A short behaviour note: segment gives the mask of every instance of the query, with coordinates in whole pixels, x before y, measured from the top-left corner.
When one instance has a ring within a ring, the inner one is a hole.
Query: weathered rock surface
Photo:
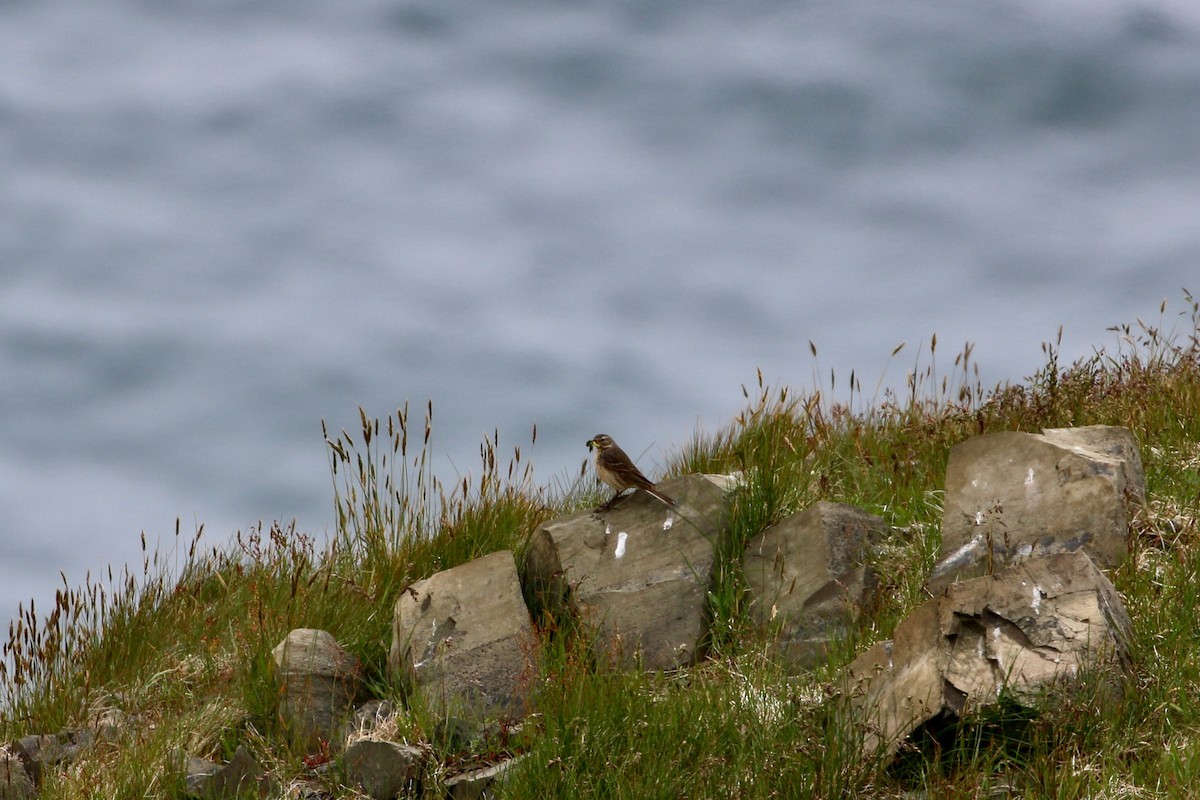
[[[781,654],[794,666],[808,666],[825,659],[829,643],[844,632],[870,598],[876,584],[874,573],[863,561],[869,545],[882,537],[888,528],[884,520],[852,506],[822,501],[776,524],[749,542],[743,556],[743,571],[750,597],[750,613],[761,627],[779,626],[777,643]]]
[[[864,727],[868,752],[891,751],[921,724],[945,713],[961,716],[965,710],[994,702],[1001,695],[1027,705],[1048,688],[1068,684],[1083,670],[1110,678],[1115,691],[1120,691],[1128,661],[1129,618],[1112,584],[1082,550],[1025,560],[999,573],[953,584],[944,594],[923,604],[897,626],[893,640],[878,643],[858,657],[847,669],[847,692],[856,718]]]
[[[332,635],[325,631],[310,629],[295,629],[272,651],[281,690],[279,712],[284,726],[295,744],[312,752],[326,744],[335,752],[339,752],[344,743],[342,736],[344,722],[351,712],[360,687],[361,670],[357,659],[340,647]]]
[[[1083,549],[1104,569],[1118,565],[1128,553],[1127,529],[1134,505],[1144,502],[1144,474],[1134,437],[1126,427],[1092,426],[1079,428],[1047,429],[1041,434],[1006,432],[977,437],[961,443],[951,450],[946,475],[941,557],[929,580],[928,588],[935,593],[955,580],[978,576],[1026,557]]]
[[[401,793],[418,774],[424,755],[419,748],[394,742],[360,739],[347,746],[344,756],[345,771],[349,783],[374,800],[391,800]]]
[[[396,605],[389,665],[419,691],[427,705],[444,715],[456,715],[475,720],[519,717],[527,712],[528,686],[536,674],[536,650],[529,613],[523,598],[512,551],[499,551],[419,581],[403,592]]]
[[[730,481],[722,476],[691,475],[662,482],[659,488],[677,501],[672,508],[641,491],[625,496],[608,512],[585,511],[549,522],[536,533],[527,552],[526,575],[539,604],[554,616],[574,615],[597,630],[597,656],[628,668],[639,663],[647,669],[673,669],[693,662],[705,630],[705,599],[710,585],[715,543],[727,514],[725,495]]]
[[[4,750],[0,754],[0,800],[32,800],[36,795],[36,789],[33,781],[17,754]]]

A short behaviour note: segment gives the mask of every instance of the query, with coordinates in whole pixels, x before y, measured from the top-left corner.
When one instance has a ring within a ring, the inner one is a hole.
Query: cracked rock
[[[1123,689],[1123,678],[1129,666],[1128,644],[1131,622],[1114,588],[1084,551],[1076,551],[1026,560],[997,574],[953,584],[944,595],[922,604],[897,626],[893,640],[877,643],[848,666],[846,687],[854,716],[865,732],[864,743],[868,753],[891,752],[920,725],[941,715],[961,716],[971,710],[997,701],[1000,696],[1030,706],[1044,690],[1065,688],[1084,671],[1105,677],[1117,694]]]

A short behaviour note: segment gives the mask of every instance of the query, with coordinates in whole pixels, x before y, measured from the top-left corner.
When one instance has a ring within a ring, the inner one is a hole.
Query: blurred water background
[[[855,369],[866,391],[900,385],[935,332],[943,371],[968,340],[985,383],[1022,380],[1045,361],[1040,346],[1064,327],[1065,362],[1116,342],[1106,327],[1183,309],[1182,291],[1200,272],[1200,7],[1189,0],[941,0],[524,2],[340,0],[0,0],[0,619],[33,596],[47,610],[56,587],[140,557],[140,533],[169,547],[178,517],[186,535],[203,523],[209,541],[279,518],[322,537],[332,526],[332,490],[320,423],[356,430],[359,405],[374,416],[433,399],[435,469],[444,479],[478,469],[478,443],[498,427],[502,453],[538,428],[538,445],[524,448],[543,481],[577,474],[592,433],[610,432],[653,473],[666,452],[729,421],[760,367],[768,381],[805,387]]]

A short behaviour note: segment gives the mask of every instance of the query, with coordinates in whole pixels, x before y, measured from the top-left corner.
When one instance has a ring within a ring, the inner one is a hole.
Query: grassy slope
[[[1174,797],[1200,780],[1200,608],[1200,536],[1195,517],[1200,500],[1200,315],[1189,296],[1188,330],[1170,334],[1142,325],[1120,330],[1117,349],[1062,368],[1055,345],[1046,345],[1046,366],[1023,385],[984,390],[973,378],[968,347],[945,378],[932,367],[914,370],[906,395],[864,398],[856,380],[800,395],[760,385],[747,393],[747,409],[724,430],[696,439],[670,462],[670,473],[745,471],[710,601],[714,621],[707,660],[693,669],[670,675],[619,674],[591,668],[579,632],[540,629],[547,674],[535,687],[540,711],[522,731],[496,731],[466,747],[439,739],[434,725],[417,711],[399,719],[398,737],[432,743],[426,786],[438,787],[450,767],[516,752],[527,754],[502,791],[510,797],[896,797],[917,789],[933,797],[986,797],[1003,786],[1024,797]],[[328,438],[340,524],[336,542],[320,549],[304,534],[277,526],[240,535],[234,548],[218,549],[179,536],[171,560],[148,554],[140,573],[107,576],[61,592],[50,614],[24,611],[5,645],[2,739],[82,725],[114,709],[138,718],[129,740],[100,747],[44,786],[44,798],[177,796],[182,788],[173,748],[221,759],[246,743],[283,785],[311,774],[278,736],[269,651],[294,627],[325,628],[363,661],[373,693],[399,699],[385,669],[393,603],[412,581],[498,549],[520,550],[540,522],[595,501],[586,489],[533,487],[518,448],[506,464],[497,460],[498,437],[483,444],[481,476],[443,485],[427,464],[432,406],[409,444],[408,408],[382,422],[363,417],[361,431]],[[936,554],[944,466],[952,444],[981,433],[1100,423],[1130,426],[1141,444],[1149,502],[1132,529],[1132,556],[1113,577],[1135,623],[1136,686],[1121,702],[1079,690],[1032,715],[1000,710],[970,723],[948,750],[917,753],[892,770],[862,761],[826,699],[837,667],[868,642],[887,636],[897,620],[922,598],[920,586]],[[883,584],[878,606],[824,671],[790,679],[767,657],[764,640],[747,626],[738,557],[745,542],[765,526],[820,498],[852,503],[887,518],[895,533],[873,556]],[[346,797],[337,767],[321,779],[333,794]],[[920,358],[935,362],[936,338]]]

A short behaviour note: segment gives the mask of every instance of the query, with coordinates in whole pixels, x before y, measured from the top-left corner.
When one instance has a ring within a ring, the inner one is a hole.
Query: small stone
[[[295,743],[311,753],[327,747],[338,753],[345,742],[342,737],[344,721],[350,714],[360,686],[360,668],[358,660],[341,648],[332,635],[325,631],[310,629],[295,629],[273,651],[277,677],[281,687],[280,710],[281,721]]]
[[[417,776],[425,754],[419,748],[394,742],[362,739],[347,745],[344,757],[347,780],[373,800],[391,800],[403,791]]]
[[[241,744],[227,764],[222,765],[208,760],[190,756],[180,751],[174,752],[184,772],[186,796],[210,800],[228,800],[244,797],[250,792],[262,798],[271,793],[273,786],[269,776],[245,746]]]

